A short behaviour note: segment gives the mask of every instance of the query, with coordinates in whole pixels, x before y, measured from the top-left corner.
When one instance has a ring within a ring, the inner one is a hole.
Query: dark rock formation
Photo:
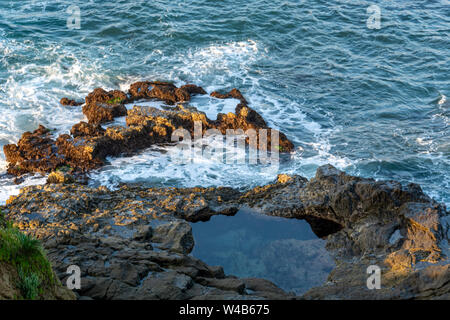
[[[215,91],[210,94],[213,98],[214,97],[221,99],[234,98],[240,100],[242,105],[247,105],[247,101],[238,89],[234,88],[229,92],[225,94],[221,94],[221,93]]]
[[[275,183],[242,192],[231,188],[143,188],[136,186],[125,186],[114,192],[102,187],[94,189],[74,184],[68,185],[56,184],[23,188],[19,196],[11,197],[3,212],[23,230],[41,239],[60,278],[64,281],[67,265],[76,264],[81,267],[83,275],[81,295],[101,299],[195,299],[199,298],[222,299],[271,298],[288,299],[292,297],[264,279],[239,279],[224,275],[221,267],[211,267],[188,255],[194,244],[190,227],[186,221],[205,221],[217,214],[234,215],[240,208],[249,207],[263,214],[310,221],[313,231],[327,241],[327,249],[335,259],[336,266],[323,286],[311,289],[301,298],[312,299],[359,299],[448,298],[450,293],[448,249],[448,214],[445,207],[426,196],[416,184],[404,186],[394,181],[378,181],[350,176],[329,165],[318,168],[315,178],[308,181],[304,177],[280,175]],[[366,285],[369,265],[377,265],[382,269],[381,290],[369,290]],[[266,255],[270,257],[271,250],[277,250],[268,248]]]
[[[207,94],[207,92],[201,87],[197,86],[193,84],[189,84],[179,87],[182,89],[186,91],[191,95],[196,94]]]
[[[40,125],[38,129],[33,132],[25,132],[22,137],[16,145],[12,144],[3,146],[6,159],[9,163],[8,169],[8,173],[19,176],[20,175],[29,172],[42,172],[42,173],[55,170],[60,165],[64,164],[65,158],[58,153],[50,130]]]
[[[79,137],[88,137],[103,136],[106,130],[105,130],[98,124],[87,123],[83,121],[73,126],[71,130],[71,134],[74,138]]]
[[[108,92],[101,88],[97,88],[92,92],[85,99],[86,103],[83,108],[83,112],[87,118],[90,123],[98,124],[113,121],[115,117],[125,116],[127,112],[126,108],[124,105],[128,99],[127,95],[123,92],[119,90],[113,90]]]
[[[86,116],[89,122],[95,124],[104,123],[113,121],[117,117],[124,116],[128,113],[126,107],[122,104],[114,103],[110,104],[98,103],[93,103],[91,104],[86,104],[83,108],[83,112]]]
[[[42,173],[55,171],[59,166],[70,166],[74,172],[84,172],[103,165],[107,156],[131,155],[154,144],[161,144],[172,143],[172,133],[177,129],[184,128],[194,135],[194,122],[199,120],[202,124],[202,133],[209,129],[218,129],[222,134],[226,134],[228,129],[256,130],[259,138],[260,129],[267,130],[267,143],[260,139],[254,147],[271,149],[272,130],[258,113],[246,105],[246,101],[238,90],[234,89],[229,95],[233,97],[240,97],[241,103],[237,105],[235,113],[219,114],[216,121],[209,120],[205,114],[192,107],[185,107],[181,104],[161,110],[156,108],[135,106],[132,110],[127,111],[125,104],[140,99],[156,99],[165,101],[172,104],[183,101],[190,101],[190,94],[205,94],[203,88],[190,84],[178,88],[171,83],[163,82],[138,82],[131,85],[128,94],[118,90],[106,91],[98,87],[86,97],[83,112],[88,119],[88,123],[82,121],[71,128],[71,135],[63,134],[58,137],[53,137],[50,130],[42,126],[32,133],[26,131],[16,145],[12,144],[4,146],[4,152],[9,163],[8,173],[19,176],[25,173],[36,172]],[[288,152],[293,149],[293,145],[283,133],[279,133],[279,151]],[[127,115],[126,122],[128,127],[118,126],[111,126],[105,130],[100,124],[113,121],[117,117]]]
[[[192,84],[183,86],[178,88],[173,84],[169,82],[149,81],[144,81],[142,82],[136,82],[130,86],[129,93],[134,100],[141,99],[156,99],[164,101],[168,104],[172,105],[178,102],[188,102],[191,98],[191,94],[207,94],[202,88]]]
[[[327,284],[322,287],[311,289],[304,297],[310,299],[375,299],[428,298],[444,298],[450,291],[448,268],[449,260],[445,251],[448,251],[448,214],[444,206],[439,204],[424,194],[419,186],[415,184],[404,186],[395,181],[378,181],[350,176],[331,166],[323,166],[318,169],[315,177],[309,181],[300,177],[280,177],[283,182],[251,190],[240,199],[261,213],[289,218],[307,219],[316,234],[327,239],[327,248],[335,257],[337,266],[330,274]],[[366,284],[368,276],[366,271],[369,265],[378,265],[382,271],[382,288],[378,290],[368,290]],[[420,288],[412,284],[412,278],[421,280]],[[426,278],[432,274],[429,284],[425,286]],[[432,266],[437,263],[444,266]]]
[[[83,104],[83,102],[78,102],[74,100],[70,99],[69,99],[66,97],[65,97],[60,100],[60,104],[66,106],[79,106]]]
[[[146,189],[126,186],[115,193],[103,188],[93,189],[75,184],[69,185],[53,184],[22,189],[20,196],[10,199],[4,211],[8,218],[16,222],[19,228],[41,240],[58,276],[64,282],[67,276],[66,271],[69,265],[78,265],[82,271],[82,287],[78,295],[98,299],[246,299],[265,298],[290,299],[294,298],[270,282],[262,279],[240,279],[225,275],[221,267],[210,266],[189,255],[194,245],[191,227],[186,220],[196,221],[209,218],[213,214],[233,214],[237,209],[225,208],[217,213],[208,206],[208,201],[215,199],[218,192],[224,200],[238,195],[235,190],[225,188],[211,189]]]

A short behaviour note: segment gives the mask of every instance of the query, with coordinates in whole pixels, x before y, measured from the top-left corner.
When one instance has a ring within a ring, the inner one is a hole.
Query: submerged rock
[[[83,274],[80,295],[98,299],[201,299],[295,298],[263,279],[239,279],[225,275],[221,267],[212,267],[189,255],[194,245],[191,229],[187,221],[206,221],[214,214],[234,215],[240,208],[249,207],[262,214],[308,221],[316,234],[326,240],[328,252],[335,258],[336,266],[329,275],[326,284],[310,290],[300,298],[313,299],[364,299],[445,298],[450,294],[448,247],[448,213],[445,208],[424,194],[418,185],[412,184],[404,186],[394,181],[380,181],[350,176],[329,165],[320,167],[313,179],[283,175],[273,183],[243,192],[230,188],[146,188],[125,185],[115,192],[102,187],[95,189],[75,184],[26,187],[3,208],[5,215],[24,231],[41,239],[60,279],[64,281],[67,266],[73,264],[80,266]],[[369,290],[366,285],[368,276],[367,269],[370,265],[377,265],[382,269],[381,290]],[[320,268],[321,252],[315,252],[315,245],[299,248],[294,241],[289,245],[305,254],[317,254],[317,268]],[[305,269],[292,260],[288,266],[291,277],[302,278]],[[268,260],[282,243],[275,243],[263,253]]]
[[[169,82],[138,82],[131,85],[128,94],[119,90],[106,91],[98,87],[86,97],[83,111],[89,122],[83,121],[73,126],[70,133],[54,137],[51,130],[41,126],[33,132],[25,132],[17,144],[5,145],[3,149],[8,163],[8,173],[17,176],[27,173],[39,172],[43,173],[55,171],[59,166],[70,166],[74,172],[85,172],[103,165],[107,156],[131,155],[154,144],[163,144],[172,143],[172,133],[178,129],[185,129],[194,136],[194,122],[201,121],[203,134],[209,129],[217,129],[220,133],[225,135],[229,129],[245,131],[255,129],[258,141],[251,145],[261,149],[271,149],[272,130],[255,110],[251,109],[239,91],[234,88],[230,94],[221,96],[222,98],[233,97],[240,97],[241,103],[236,106],[235,113],[219,114],[216,121],[208,119],[205,114],[192,107],[180,105],[162,110],[150,107],[134,106],[132,110],[127,110],[124,104],[141,99],[159,99],[171,104],[190,100],[190,94],[206,94],[202,88],[191,84],[178,88]],[[290,152],[294,146],[283,133],[279,133],[279,152]],[[100,125],[126,115],[127,126],[110,126],[106,130]],[[260,131],[267,133],[267,140],[261,139]]]

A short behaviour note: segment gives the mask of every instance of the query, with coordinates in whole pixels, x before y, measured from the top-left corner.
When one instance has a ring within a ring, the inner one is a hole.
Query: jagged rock
[[[86,104],[83,108],[83,112],[88,119],[89,123],[98,124],[112,121],[117,117],[124,116],[128,113],[126,107],[122,104],[107,104],[94,103],[90,104]]]
[[[64,164],[64,158],[57,152],[52,135],[50,130],[41,125],[40,125],[38,129],[32,132],[25,132],[22,136],[17,145],[11,144],[5,145],[3,149],[9,165],[7,170],[9,174],[18,175],[16,176],[29,172],[46,172],[55,170],[59,166]]]
[[[214,121],[207,118],[205,113],[199,111],[193,107],[184,107],[181,105],[163,110],[152,107],[146,107],[136,106],[129,110],[126,120],[128,126],[131,127],[135,126],[150,127],[166,142],[170,142],[172,133],[179,128],[187,129],[193,138],[196,120],[201,123],[202,134],[211,129],[217,129],[221,134],[226,135],[228,130],[236,130],[241,129],[243,134],[250,129],[255,130],[255,134],[258,139],[257,147],[261,149],[266,148],[270,150],[271,147],[272,129],[268,127],[260,115],[250,108],[241,104],[236,107],[236,113],[218,114],[217,119]],[[279,133],[279,150],[285,152],[292,151],[294,146],[283,133]],[[263,140],[261,140],[261,128],[266,130],[267,144],[263,144]]]
[[[96,88],[93,92],[89,93],[89,94],[85,99],[86,103],[82,110],[85,115],[88,119],[89,123],[98,124],[113,121],[115,117],[125,116],[127,114],[127,110],[124,105],[128,100],[127,95],[123,92],[119,90],[113,90],[108,92],[101,88]]]
[[[86,105],[97,104],[112,104],[110,105],[119,104],[127,103],[128,99],[127,94],[119,90],[112,90],[108,92],[101,88],[97,88],[90,93],[88,95],[85,99]]]
[[[174,221],[164,224],[160,225],[154,228],[152,235],[152,241],[159,244],[159,247],[173,252],[184,253],[190,253],[194,246],[194,240],[191,226],[187,223],[183,221]]]
[[[240,100],[242,105],[247,105],[247,101],[246,100],[242,94],[238,89],[234,88],[229,92],[225,94],[222,94],[216,91],[212,92],[210,95],[217,98],[221,99],[234,98]]]
[[[119,192],[112,192],[103,187],[94,189],[79,185],[52,185],[24,188],[20,195],[10,200],[4,212],[19,228],[41,240],[60,280],[65,282],[68,276],[66,272],[68,265],[78,265],[82,272],[81,290],[78,291],[79,296],[101,299],[191,299],[202,296],[221,298],[228,296],[259,298],[272,297],[275,285],[267,285],[269,291],[260,290],[257,295],[245,292],[245,280],[239,280],[233,277],[225,276],[222,268],[210,266],[189,255],[193,246],[192,232],[189,224],[182,218],[197,215],[199,220],[209,211],[209,216],[220,213],[205,207],[199,212],[198,202],[207,203],[206,198],[211,198],[217,189],[145,189],[125,186]],[[293,298],[279,288],[276,297],[281,298]],[[227,189],[219,188],[224,195],[227,200]]]
[[[87,96],[83,112],[88,117],[89,123],[83,121],[73,126],[70,134],[62,134],[58,137],[53,136],[51,130],[41,126],[32,133],[26,131],[16,145],[12,144],[3,146],[8,164],[8,173],[18,176],[27,173],[38,172],[42,173],[55,171],[59,166],[70,166],[74,172],[85,172],[103,165],[107,156],[131,155],[154,144],[163,144],[172,143],[172,133],[176,130],[182,128],[188,130],[194,137],[194,125],[196,121],[200,121],[202,125],[202,135],[209,129],[216,129],[224,135],[230,130],[242,130],[242,134],[249,129],[254,129],[258,140],[253,146],[262,149],[270,149],[272,145],[272,130],[258,113],[246,105],[246,101],[238,90],[232,90],[230,96],[241,97],[242,103],[238,104],[235,113],[219,114],[216,121],[208,119],[205,114],[192,107],[180,105],[162,110],[150,107],[134,106],[132,110],[127,111],[125,103],[138,99],[158,99],[173,103],[181,101],[189,101],[191,94],[203,94],[204,90],[200,87],[193,85],[186,85],[179,88],[170,83],[164,82],[137,82],[130,86],[129,95],[119,90],[106,91],[98,87]],[[119,126],[110,126],[106,130],[101,127],[101,123],[113,121],[117,117],[127,115],[126,119],[127,127]],[[288,152],[293,149],[293,145],[283,133],[279,133],[279,151]],[[266,130],[267,140],[261,139],[261,130]]]
[[[172,105],[178,102],[186,102],[190,101],[190,94],[202,94],[206,93],[202,88],[194,85],[186,85],[178,88],[173,84],[169,82],[149,81],[143,81],[134,83],[130,86],[129,93],[133,99],[158,99],[164,101],[168,104]]]
[[[10,199],[2,211],[22,229],[42,240],[61,280],[65,279],[67,265],[78,264],[83,272],[83,286],[80,295],[100,299],[162,299],[211,299],[294,298],[268,281],[224,276],[222,268],[212,267],[189,255],[193,243],[191,232],[185,221],[207,221],[211,216],[219,214],[232,215],[245,206],[263,214],[310,221],[313,231],[327,242],[326,247],[337,263],[324,285],[309,290],[302,298],[309,299],[362,299],[445,298],[449,296],[448,241],[448,213],[444,207],[425,195],[416,184],[404,186],[394,181],[380,181],[350,176],[331,166],[321,166],[311,181],[299,176],[280,175],[274,183],[243,192],[230,188],[143,188],[136,186],[122,186],[118,191],[109,191],[103,187],[95,189],[80,185],[52,185],[25,187],[18,196]],[[367,269],[369,265],[378,265],[382,270],[382,289],[370,290],[366,287]],[[308,248],[296,248],[307,254],[318,254],[318,269],[321,256],[312,243]],[[268,259],[273,251],[279,251],[277,243],[265,253]]]
[[[192,84],[188,84],[180,87],[182,89],[186,90],[190,95],[197,94],[207,94],[207,93],[202,87]]]
[[[70,99],[69,99],[66,97],[65,97],[60,100],[60,104],[66,106],[79,106],[83,104],[83,102],[78,102],[74,100]]]
[[[60,171],[56,171],[51,173],[50,173],[47,179],[47,183],[50,184],[66,184],[74,182],[74,180],[73,176],[68,173]]]
[[[83,121],[81,121],[81,122],[75,125],[71,128],[71,134],[74,138],[79,137],[91,137],[100,136],[104,135],[105,131],[101,126],[101,125],[97,124],[87,123]]]

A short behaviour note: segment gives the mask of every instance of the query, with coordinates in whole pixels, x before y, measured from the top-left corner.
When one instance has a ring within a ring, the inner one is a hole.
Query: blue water
[[[220,216],[213,216],[209,222],[192,223],[195,245],[192,254],[212,265],[219,265],[223,267],[226,274],[230,274],[240,277],[257,277],[270,280],[288,292],[293,292],[298,295],[302,294],[312,287],[322,285],[326,280],[328,275],[335,265],[333,259],[325,248],[326,240],[320,239],[315,236],[308,223],[304,220],[288,219],[266,216],[246,210],[241,210],[234,217]]]
[[[82,98],[95,87],[127,89],[134,80],[149,79],[171,80],[179,84],[189,82],[201,85],[207,90],[240,88],[252,107],[262,114],[269,124],[283,131],[296,144],[296,152],[283,160],[279,171],[312,177],[318,165],[330,163],[355,175],[420,183],[425,191],[438,200],[450,204],[450,140],[449,136],[450,98],[450,1],[276,1],[272,0],[170,1],[11,1],[0,0],[0,145],[16,142],[24,131],[35,129],[39,123],[63,132],[84,118],[79,108],[68,109],[57,104],[61,97]],[[92,175],[93,182],[113,186],[124,180],[176,186],[211,185],[248,186],[266,183],[275,178],[276,173],[263,168],[207,162],[182,166],[171,163],[165,153],[152,149],[130,158],[111,159],[111,164]],[[81,14],[81,29],[67,28],[67,7],[78,4]],[[367,8],[375,3],[381,8],[381,29],[369,29]],[[0,178],[0,202],[19,189],[8,179]],[[193,101],[201,110],[218,111],[228,107],[210,99]],[[43,177],[30,177],[22,184],[43,183]],[[4,155],[0,154],[0,172],[5,170]]]

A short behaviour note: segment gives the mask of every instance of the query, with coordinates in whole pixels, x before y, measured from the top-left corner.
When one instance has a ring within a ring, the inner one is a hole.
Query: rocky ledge
[[[88,120],[74,125],[69,134],[62,134],[55,138],[52,130],[41,126],[33,132],[25,132],[17,144],[5,145],[3,149],[8,163],[8,173],[17,176],[32,172],[47,173],[63,167],[70,168],[71,173],[81,173],[102,166],[107,156],[131,155],[154,144],[166,144],[172,142],[172,133],[178,129],[185,129],[194,137],[195,122],[201,122],[202,135],[211,128],[225,135],[228,130],[242,130],[242,132],[252,129],[256,131],[258,140],[253,146],[270,150],[272,146],[272,129],[268,127],[265,121],[256,111],[249,107],[247,102],[239,90],[234,89],[225,94],[212,91],[211,96],[221,99],[233,98],[239,100],[234,113],[218,114],[216,120],[209,120],[204,113],[188,105],[192,94],[206,94],[205,90],[195,85],[189,84],[177,88],[173,83],[144,81],[131,84],[127,93],[119,90],[106,91],[98,87],[86,97],[82,110]],[[294,146],[281,131],[278,135],[278,143],[273,145],[281,152],[290,152]],[[168,104],[162,109],[136,105],[131,110],[127,110],[126,104],[143,102],[150,100],[158,100]],[[105,129],[100,125],[126,115],[126,126],[110,126]],[[82,103],[63,97],[61,104],[75,107]],[[267,132],[267,138],[261,139],[260,132]]]
[[[82,288],[77,293],[82,298],[105,299],[375,299],[450,299],[450,278],[448,253],[449,223],[447,208],[425,195],[416,183],[404,186],[394,181],[379,181],[351,176],[328,165],[319,168],[315,177],[309,180],[300,176],[279,175],[274,183],[243,192],[232,188],[145,188],[138,186],[125,185],[115,192],[102,187],[95,189],[76,184],[52,184],[23,188],[19,196],[10,198],[3,211],[21,230],[40,239],[47,251],[56,273],[64,284],[68,265],[78,265],[82,271]],[[210,266],[189,255],[195,244],[189,222],[206,221],[213,215],[233,215],[241,208],[249,208],[261,214],[308,221],[316,235],[326,240],[326,248],[335,260],[336,266],[322,286],[310,289],[304,296],[297,297],[285,292],[269,281],[261,279],[241,279],[225,274],[221,266]],[[381,267],[381,290],[369,290],[366,285],[368,276],[366,270],[371,264]]]

